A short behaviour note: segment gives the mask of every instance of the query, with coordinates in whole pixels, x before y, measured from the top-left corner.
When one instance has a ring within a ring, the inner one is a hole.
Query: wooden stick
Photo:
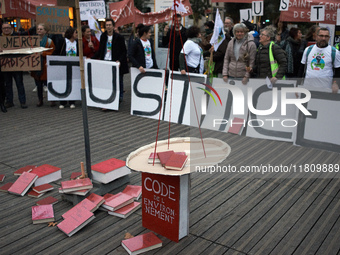
[[[81,164],[81,168],[82,176],[81,174],[80,179],[82,179],[86,178],[86,175],[84,167],[84,163],[83,162],[79,163]]]

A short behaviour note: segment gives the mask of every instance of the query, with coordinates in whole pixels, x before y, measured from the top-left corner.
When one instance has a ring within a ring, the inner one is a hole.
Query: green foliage
[[[199,20],[203,17],[201,16],[205,16],[205,12],[211,5],[209,4],[209,0],[190,0],[191,7],[193,11],[193,15],[191,15],[194,21],[194,25],[197,25]]]

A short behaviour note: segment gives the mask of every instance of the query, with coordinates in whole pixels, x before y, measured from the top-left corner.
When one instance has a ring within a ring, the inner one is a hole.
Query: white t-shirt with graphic
[[[308,86],[328,88],[331,88],[333,79],[333,73],[332,52],[332,48],[329,44],[326,48],[320,48],[314,45],[308,56],[307,63],[306,73],[306,77],[304,85]],[[340,52],[336,51],[334,63],[334,68],[340,68]],[[306,57],[308,46],[304,52],[301,62],[302,64],[306,64]]]
[[[75,41],[71,42],[69,39],[65,38],[66,44],[66,56],[76,56],[77,54],[77,42]]]
[[[148,69],[152,67],[153,67],[153,63],[152,54],[151,45],[149,40],[143,41],[145,40],[140,39],[144,49],[144,53],[145,57],[146,68]]]
[[[186,59],[187,65],[193,68],[196,68],[200,63],[200,73],[203,73],[204,66],[203,51],[200,46],[196,43],[189,39],[185,42],[182,51],[181,49],[181,53],[183,53],[186,55]]]
[[[108,38],[106,46],[106,53],[104,59],[105,60],[111,61],[112,59],[112,54],[111,56],[112,48],[112,37],[114,36],[110,35],[112,36],[108,36]]]

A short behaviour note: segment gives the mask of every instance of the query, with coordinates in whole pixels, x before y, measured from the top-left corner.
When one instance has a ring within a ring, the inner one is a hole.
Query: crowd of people
[[[216,50],[210,43],[210,39],[214,31],[214,22],[209,21],[204,24],[204,33],[198,26],[192,26],[187,29],[181,23],[182,17],[178,14],[174,17],[172,26],[165,26],[162,41],[163,46],[169,47],[169,62],[167,66],[170,70],[179,71],[183,74],[208,72],[216,77],[221,77],[226,82],[233,80],[239,80],[246,86],[251,78],[269,78],[272,85],[281,79],[290,79],[305,78],[305,84],[321,87],[330,88],[334,94],[340,90],[335,78],[340,78],[340,60],[339,43],[333,47],[329,45],[330,33],[327,28],[312,25],[303,40],[301,29],[295,26],[289,29],[285,23],[278,20],[275,27],[271,25],[260,29],[259,25],[254,25],[248,22],[234,24],[232,18],[226,16],[224,24],[224,40]],[[119,100],[123,101],[124,89],[123,78],[129,71],[128,61],[142,73],[151,68],[158,69],[153,42],[151,38],[151,27],[140,24],[136,26],[135,31],[129,40],[127,49],[124,37],[119,33],[112,19],[106,19],[105,24],[105,31],[98,40],[91,32],[90,26],[84,25],[82,30],[83,56],[89,58],[117,62],[119,66],[120,90]],[[71,27],[66,31],[63,38],[48,36],[49,28],[44,24],[37,24],[36,33],[40,38],[40,46],[50,49],[41,53],[42,70],[31,72],[37,88],[38,108],[43,105],[43,94],[44,88],[47,84],[46,55],[79,56],[78,41],[78,31]],[[17,87],[20,108],[27,109],[22,70],[15,72],[0,72],[0,106],[2,113],[14,106],[13,93],[13,78]],[[2,23],[2,36],[10,36],[17,35],[13,30],[10,24]],[[69,102],[70,109],[75,108],[75,102],[60,101],[59,108],[64,109]],[[51,102],[51,106],[55,106],[57,102]],[[213,61],[214,67],[210,67]]]

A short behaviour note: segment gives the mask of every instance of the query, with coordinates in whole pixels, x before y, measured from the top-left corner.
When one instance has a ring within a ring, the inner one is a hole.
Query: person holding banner
[[[123,78],[124,74],[129,73],[129,70],[127,62],[127,51],[124,37],[118,33],[114,32],[115,24],[114,19],[106,19],[105,25],[106,31],[101,35],[100,39],[100,43],[99,50],[97,53],[98,58],[101,60],[110,61],[114,61],[120,64],[119,71],[120,93],[120,103],[123,99],[123,91],[124,93]]]
[[[338,93],[339,86],[334,78],[340,78],[340,52],[333,47],[328,44],[330,36],[329,30],[325,27],[321,27],[317,33],[316,41],[316,45],[312,45],[307,47],[304,51],[301,62],[303,65],[299,73],[301,74],[303,68],[305,75],[300,75],[305,77],[304,85],[315,87],[327,88],[332,90],[332,93]]]
[[[31,76],[34,78],[37,89],[38,100],[37,107],[41,107],[43,104],[43,90],[44,86],[47,86],[47,73],[46,56],[48,55],[52,55],[53,51],[55,50],[55,46],[52,40],[47,36],[49,29],[50,28],[43,23],[39,24],[36,29],[37,33],[40,38],[40,45],[41,47],[50,48],[50,49],[41,53],[41,59],[42,67],[41,71],[39,71],[31,72]],[[53,106],[56,104],[53,102],[51,102],[51,106]]]
[[[135,67],[139,69],[141,73],[145,73],[145,68],[148,69],[158,69],[158,68],[155,56],[154,49],[152,42],[150,42],[151,32],[151,27],[140,24],[139,26],[138,24],[139,30],[138,29],[139,39],[137,39],[133,42],[131,50],[129,53],[130,55],[128,56],[131,62],[133,67]]]
[[[229,78],[242,80],[242,82],[245,86],[248,82],[250,77],[250,73],[249,71],[253,68],[255,59],[256,51],[256,45],[254,41],[254,37],[248,33],[248,29],[246,25],[242,23],[239,23],[233,26],[233,34],[236,36],[229,42],[224,59],[223,69],[222,71],[223,79],[226,83]]]
[[[254,64],[253,72],[256,78],[264,78],[268,77],[270,80],[272,85],[275,84],[278,79],[282,79],[285,75],[287,67],[287,60],[285,51],[279,46],[274,43],[275,33],[275,28],[272,26],[268,26],[261,30],[260,37],[260,45],[257,50],[255,60],[255,66]]]
[[[91,30],[89,26],[88,25],[84,25],[83,27],[82,25],[82,32],[83,50],[83,55],[87,58],[93,58],[95,54],[99,49],[99,42],[97,38],[95,36],[91,35]]]
[[[202,42],[201,37],[200,29],[196,26],[192,26],[187,30],[187,34],[188,40],[186,41],[180,54],[180,66],[181,74],[185,75],[187,71],[188,72],[193,73],[198,73],[202,74],[204,70],[204,64],[203,51],[201,47],[198,45]]]
[[[79,56],[78,42],[77,37],[78,39],[78,34],[76,29],[72,27],[69,27],[65,32],[65,38],[59,46],[55,53],[56,54],[62,56]],[[59,109],[64,109],[67,104],[67,101],[60,101]],[[75,108],[75,101],[69,101],[70,108],[73,109]]]
[[[13,99],[13,80],[14,78],[17,88],[19,101],[22,109],[26,109],[27,108],[26,101],[26,97],[24,85],[23,80],[23,72],[21,71],[16,71],[12,72],[3,72],[3,77],[5,82],[6,94],[6,105],[5,103],[6,108],[9,108],[14,106]],[[2,36],[17,36],[18,34],[14,32],[10,24],[6,23],[2,23]]]

